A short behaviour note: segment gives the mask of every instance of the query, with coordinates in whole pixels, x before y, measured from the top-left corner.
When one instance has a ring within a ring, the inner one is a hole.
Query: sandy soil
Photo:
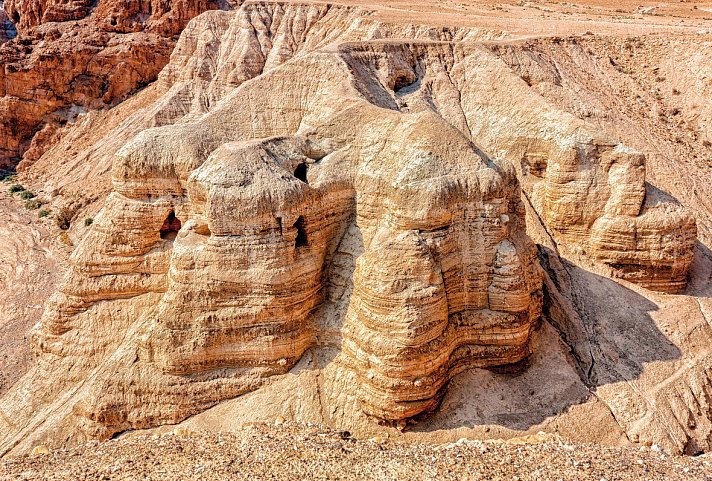
[[[566,2],[562,1],[535,1],[511,0],[500,2],[464,0],[447,0],[443,1],[421,0],[416,2],[401,0],[390,1],[357,0],[353,1],[338,1],[334,3],[366,5],[375,8],[375,15],[391,20],[418,23],[423,21],[423,14],[427,15],[428,23],[452,26],[477,26],[485,28],[502,30],[512,36],[563,35],[590,32],[603,34],[634,35],[654,33],[692,33],[712,27],[712,3],[698,2],[671,2],[591,0]]]

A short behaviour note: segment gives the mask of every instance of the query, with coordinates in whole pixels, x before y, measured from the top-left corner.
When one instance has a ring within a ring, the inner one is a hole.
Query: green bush
[[[38,214],[38,217],[43,218],[45,218],[49,216],[50,212],[49,210],[43,210],[45,209],[41,210],[40,210]]]
[[[22,185],[18,184],[15,184],[10,187],[9,192],[12,194],[25,191],[25,189]]]
[[[35,198],[36,196],[37,195],[30,191],[23,191],[20,195],[23,200],[27,200]]]
[[[94,221],[93,218],[86,218],[84,221],[85,228],[86,227],[88,227],[92,225]]]
[[[28,200],[25,204],[25,208],[29,210],[36,210],[40,208],[43,204],[40,200],[36,199],[30,199],[32,200]]]

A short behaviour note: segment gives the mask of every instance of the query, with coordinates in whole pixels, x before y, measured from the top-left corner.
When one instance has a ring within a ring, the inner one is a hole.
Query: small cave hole
[[[172,240],[176,238],[178,232],[181,228],[182,224],[180,220],[175,216],[175,212],[171,211],[165,219],[163,224],[160,229],[160,235],[161,239]]]
[[[294,176],[298,179],[307,184],[308,184],[307,174],[308,168],[308,167],[306,163],[300,163],[296,168],[294,172]]]
[[[303,247],[308,245],[308,240],[305,227],[305,222],[303,216],[300,216],[294,224],[294,228],[297,230],[297,234],[295,242],[295,248]]]
[[[392,89],[396,95],[400,96],[411,93],[417,90],[420,86],[420,79],[415,72],[407,72],[402,74],[401,74],[395,78]]]
[[[19,12],[15,11],[12,15],[12,20],[15,25],[19,24],[20,22],[20,17],[21,19]]]
[[[407,77],[403,76],[397,78],[394,85],[394,91],[398,91],[403,89],[407,87],[413,83],[413,81]]]

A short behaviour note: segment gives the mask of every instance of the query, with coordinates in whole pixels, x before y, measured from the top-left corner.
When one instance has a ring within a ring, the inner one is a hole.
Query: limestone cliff
[[[436,409],[456,376],[479,367],[525,366],[542,313],[544,278],[549,299],[547,315],[564,336],[584,332],[569,301],[583,305],[557,276],[543,247],[540,252],[548,270],[545,278],[529,233],[560,254],[646,288],[669,292],[683,290],[695,252],[696,222],[683,207],[646,184],[646,157],[547,101],[505,63],[493,42],[479,42],[482,31],[378,21],[364,8],[313,3],[249,1],[238,10],[205,12],[187,26],[159,80],[140,95],[147,105],[125,107],[131,115],[104,133],[99,163],[111,158],[111,193],[72,256],[68,273],[50,300],[32,340],[38,365],[0,401],[0,454],[25,450],[36,442],[71,442],[182,421],[223,401],[266,387],[305,361],[305,353],[325,356],[314,383],[321,422],[364,431],[372,420],[398,425]],[[91,16],[110,20],[106,31],[132,32],[143,11],[132,10],[114,23],[112,9],[100,3]],[[168,35],[176,21],[169,13],[162,12],[139,33]],[[638,399],[625,429],[634,430],[650,415],[645,399]],[[683,451],[685,443],[668,440],[656,424],[643,437]],[[55,11],[47,1],[28,12],[25,29]],[[537,344],[543,353],[573,362],[557,342]],[[582,373],[576,388],[589,393],[595,379]],[[707,409],[690,416],[706,427],[711,416]],[[698,435],[680,427],[686,441]],[[694,377],[708,387],[709,375]]]

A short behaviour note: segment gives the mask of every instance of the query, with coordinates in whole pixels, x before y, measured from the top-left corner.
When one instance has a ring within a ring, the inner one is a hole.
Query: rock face
[[[52,298],[32,339],[38,365],[0,401],[0,454],[25,450],[38,440],[54,442],[110,437],[122,431],[179,422],[224,400],[253,391],[295,367],[307,352],[332,353],[319,384],[320,407],[331,425],[358,429],[370,419],[399,424],[437,407],[453,377],[469,368],[507,366],[528,359],[530,340],[542,312],[542,273],[524,216],[533,216],[555,248],[603,266],[614,275],[663,292],[683,289],[693,256],[695,224],[689,213],[645,184],[645,157],[546,101],[509,68],[493,45],[477,43],[475,30],[379,23],[359,8],[315,3],[247,2],[237,11],[206,12],[187,26],[157,84],[154,101],[130,117],[140,134],[124,123],[106,136],[131,137],[113,156],[112,190],[94,224],[73,253],[67,275]],[[109,18],[105,31],[131,32],[146,12],[137,7],[115,17],[111,7],[101,3],[92,14],[93,22]],[[152,7],[155,17],[139,35],[173,32],[185,17]],[[55,11],[43,2],[29,10],[26,28]]]
[[[659,291],[678,292],[684,288],[693,257],[696,234],[695,220],[679,204],[660,195],[645,183],[645,159],[643,155],[603,135],[573,116],[555,111],[520,79],[501,73],[502,66],[480,51],[459,47],[443,55],[440,48],[414,48],[392,47],[374,55],[371,51],[363,53],[370,70],[393,71],[401,85],[395,89],[392,107],[409,112],[434,108],[453,125],[487,151],[513,161],[528,201],[541,219],[555,242],[611,267],[613,275]],[[452,73],[479,72],[475,78],[451,80]],[[510,94],[519,100],[515,104],[492,101]],[[481,93],[489,90],[488,97]]]
[[[10,21],[3,7],[3,2],[0,2],[0,44],[4,43],[14,37],[16,32],[14,25]]]
[[[0,73],[0,166],[13,166],[24,158],[23,168],[35,161],[55,141],[55,134],[59,127],[75,120],[77,116],[87,110],[113,105],[137,89],[153,81],[168,60],[177,35],[190,19],[208,9],[219,8],[219,2],[207,0],[129,2],[76,0],[68,1],[47,0],[39,1],[11,0],[4,3],[6,15],[0,16],[0,44],[17,29],[18,37],[0,47],[0,61],[5,67]]]
[[[73,0],[69,1],[45,0],[36,1],[28,0],[7,0],[5,3],[5,9],[8,15],[19,30],[24,31],[44,23],[55,22],[62,22],[74,20],[79,20],[87,16],[93,7],[94,2],[90,0]]]

